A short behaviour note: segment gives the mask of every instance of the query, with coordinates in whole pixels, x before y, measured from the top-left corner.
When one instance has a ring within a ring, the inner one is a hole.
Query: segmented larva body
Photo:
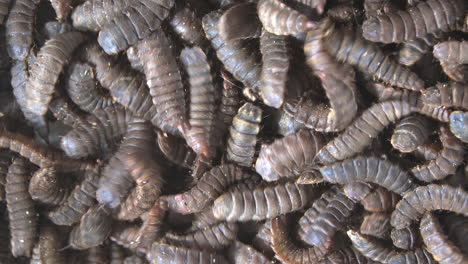
[[[363,220],[359,229],[359,232],[362,234],[376,237],[381,238],[387,238],[391,227],[390,222],[390,215],[386,213],[371,213],[373,214],[366,215]]]
[[[108,248],[106,245],[98,245],[100,246],[93,247],[87,250],[86,260],[88,264],[100,264],[109,263]]]
[[[82,217],[79,225],[75,226],[71,232],[70,231],[69,242],[70,246],[76,249],[86,249],[98,246],[108,237],[111,231],[112,224],[112,220],[108,209],[103,207],[93,207],[88,210]]]
[[[386,43],[411,41],[437,31],[442,31],[447,32],[455,30],[457,22],[465,14],[466,2],[462,0],[450,0],[446,1],[438,0],[431,0],[426,2],[422,2],[415,6],[404,11],[398,11],[373,17],[364,22],[362,26],[364,38],[376,42],[382,42]]]
[[[268,256],[274,256],[275,254],[272,249],[273,242],[272,231],[272,220],[270,219],[264,222],[259,228],[259,230],[255,236],[252,241],[252,245]]]
[[[63,203],[68,197],[70,193],[70,189],[64,186],[60,180],[54,167],[45,167],[41,168],[34,173],[30,181],[29,186],[29,192],[33,200],[42,202],[43,203],[51,205],[59,205]]]
[[[261,77],[260,96],[265,104],[272,107],[279,108],[283,103],[286,90],[286,84],[290,62],[289,63],[288,45],[286,37],[273,34],[263,30],[260,40],[260,50],[262,54],[262,60],[263,64],[260,79]]]
[[[198,47],[187,48],[182,51],[180,55],[180,60],[184,65],[188,75],[188,80],[190,84],[190,91],[189,120],[190,128],[185,133],[185,137],[188,145],[198,154],[209,159],[216,155],[216,145],[218,140],[216,138],[216,124],[217,120],[216,105],[216,93],[212,78],[210,65],[204,52]]]
[[[433,143],[427,143],[423,145],[418,147],[414,153],[416,158],[423,160],[430,161],[436,159],[442,149],[441,143],[440,145],[438,141]]]
[[[387,13],[392,12],[396,10],[395,3],[389,1],[381,0],[365,0],[364,3],[364,10],[367,18],[368,18],[379,15],[383,13]]]
[[[172,245],[192,248],[196,249],[209,250],[213,251],[222,249],[227,246],[231,244],[234,239],[235,241],[238,231],[238,227],[237,223],[220,222],[220,223],[210,226],[205,227],[205,228],[188,233],[184,234],[166,233],[164,237],[164,241]]]
[[[341,160],[343,160],[363,151],[380,132],[387,126],[403,117],[412,113],[416,109],[410,103],[403,101],[387,101],[381,103],[375,104],[363,112],[361,116],[356,119],[343,133],[336,137],[328,143],[317,153],[316,157],[321,163],[328,164]]]
[[[1,1],[0,2],[0,24],[3,24],[5,22],[5,18],[8,16],[9,12],[9,10],[10,4],[12,0],[3,0]]]
[[[52,211],[48,213],[49,219],[54,223],[58,225],[72,225],[80,221],[81,216],[85,214],[88,209],[96,203],[95,196],[96,198],[96,191],[98,187],[98,183],[100,174],[96,171],[88,171],[85,176],[84,180],[78,185],[75,188],[70,194],[67,200],[58,207]]]
[[[326,258],[323,263],[326,264],[370,264],[375,263],[365,257],[358,251],[354,248],[354,247],[350,246],[332,252],[332,253],[328,254]]]
[[[468,84],[461,83],[457,82],[452,82],[448,83],[440,83],[433,87],[426,89],[422,94],[421,98],[422,102],[430,105],[452,107],[462,108],[468,111]]]
[[[343,227],[347,219],[351,214],[354,208],[355,204],[352,200],[345,196],[344,192],[338,188],[332,188],[332,189],[324,193],[321,198],[315,201],[311,208],[306,211],[299,221],[298,234],[301,239],[308,244],[312,246],[330,248],[334,234]]]
[[[341,61],[357,67],[360,71],[368,73],[376,78],[385,82],[391,85],[418,91],[424,89],[424,83],[415,73],[411,72],[409,68],[399,64],[390,57],[385,55],[381,49],[374,44],[367,41],[358,34],[348,30],[344,29],[331,28],[329,33],[324,39],[327,48],[331,55]]]
[[[260,0],[258,3],[258,16],[264,27],[267,31],[277,35],[297,35],[305,32],[310,29],[315,25],[313,22],[309,21],[307,17],[299,12],[291,8],[282,2],[282,0]]]
[[[404,101],[408,102],[413,105],[416,105],[420,97],[420,93],[419,93],[405,89],[398,89],[391,87],[385,85],[381,83],[371,83],[368,85],[366,85],[367,90],[373,95],[377,97],[378,101],[382,102],[394,100],[399,101]]]
[[[255,169],[262,177],[265,181],[275,181],[284,178],[294,178],[305,171],[308,165],[314,164],[313,160],[317,152],[322,148],[325,143],[325,139],[321,134],[308,130],[300,130],[298,133],[288,135],[280,139],[275,140],[271,145],[263,145],[261,149],[255,165]]]
[[[241,101],[240,88],[235,84],[236,80],[229,76],[229,74],[224,71],[221,71],[221,75],[223,82],[223,86],[221,100],[221,104],[219,107],[220,114],[220,118],[226,126],[230,126],[234,117],[237,113],[240,106]]]
[[[412,251],[404,252],[400,253],[396,253],[393,257],[389,259],[387,263],[390,264],[415,263],[413,264],[435,264],[437,263],[431,255],[426,249],[422,248],[423,249],[419,248]]]
[[[468,41],[446,41],[438,44],[434,46],[433,53],[435,58],[436,58],[442,62],[452,64],[468,64]],[[457,9],[459,8],[457,5]]]
[[[422,238],[427,249],[431,253],[435,260],[442,264],[449,264],[468,263],[468,257],[460,251],[461,250],[452,243],[444,233],[438,219],[431,213],[427,211],[424,215],[421,220],[420,229]]]
[[[400,229],[392,229],[390,235],[394,246],[395,246],[402,249],[408,250],[413,249],[417,246],[421,244],[421,240],[418,228],[413,225]]]
[[[173,246],[160,243],[156,242],[152,244],[151,249],[147,255],[147,259],[154,263],[161,263],[184,264],[208,264],[212,263],[223,264],[228,264],[229,262],[221,255],[216,254],[211,251],[206,251],[194,249],[187,248],[178,246]]]
[[[344,190],[345,195],[354,201],[361,203],[366,211],[373,212],[383,212],[388,211],[393,209],[398,201],[400,199],[398,195],[382,187],[378,186],[373,186],[368,183],[356,181],[345,185]]]
[[[260,83],[261,67],[261,60],[260,53],[252,49],[245,41],[241,40],[225,41],[220,37],[218,28],[219,20],[222,14],[220,11],[213,11],[202,18],[202,23],[207,39],[210,40],[218,58],[223,64],[227,71],[228,71],[238,80],[244,83],[249,88],[253,89],[254,91],[258,91]]]
[[[468,65],[464,64],[453,64],[449,63],[441,62],[441,66],[444,73],[452,80],[458,82],[467,82],[468,70]]]
[[[86,38],[82,33],[76,32],[67,32],[47,41],[43,47],[40,50],[35,61],[30,70],[30,77],[25,90],[26,92],[26,106],[28,110],[38,115],[45,115],[50,101],[55,90],[55,86],[62,70],[70,58],[73,52]],[[50,59],[54,57],[54,61]]]
[[[420,60],[430,49],[442,39],[446,37],[445,33],[441,31],[436,31],[436,32],[429,34],[417,39],[403,43],[401,48],[398,53],[398,62],[403,65],[410,66],[414,64]]]
[[[86,113],[82,111],[74,104],[67,98],[63,96],[57,96],[53,98],[49,104],[49,109],[56,119],[62,121],[66,125],[70,126],[73,128],[80,126],[84,126],[86,122],[85,114]]]
[[[118,156],[114,155],[109,161],[109,163],[105,166],[103,170],[102,175],[99,180],[96,196],[97,201],[101,204],[104,204],[109,207],[113,208],[117,207],[128,193],[134,183],[131,178],[123,163]]]
[[[326,13],[328,17],[329,17],[334,21],[336,21],[342,23],[353,23],[355,22],[355,18],[357,14],[360,14],[360,9],[354,6],[350,3],[345,3],[334,6],[329,9],[328,9]]]
[[[62,22],[68,19],[68,17],[73,8],[72,3],[73,5],[73,0],[50,0],[52,6],[57,16],[57,20],[61,22]]]
[[[43,224],[40,228],[40,232],[38,244],[36,246],[39,250],[39,254],[40,262],[38,263],[58,264],[62,263],[66,263],[66,257],[61,250],[64,246],[63,242],[63,238],[52,225],[47,224]]]
[[[313,8],[316,10],[318,14],[323,14],[325,6],[327,2],[327,0],[294,0],[294,2],[296,2],[311,8]]]
[[[466,143],[468,142],[468,112],[456,111],[455,111],[450,114],[450,129],[453,134],[462,141]]]
[[[204,35],[201,20],[199,16],[195,12],[187,6],[180,9],[175,12],[173,16],[169,21],[169,23],[174,31],[177,33],[180,38],[190,44],[202,47],[206,45],[206,39]]]
[[[356,157],[358,158],[350,159],[319,168],[319,169],[324,181],[336,184],[347,184],[358,181],[368,182],[376,184],[396,193],[401,195],[415,188],[415,185],[406,171],[388,161],[374,157]]]
[[[8,170],[9,165],[10,167],[11,161],[11,157],[8,153],[0,152],[0,201],[5,201],[5,193],[6,177]]]
[[[360,253],[371,260],[383,263],[388,263],[389,259],[391,259],[396,253],[391,248],[387,248],[377,241],[352,230],[348,230],[347,233],[349,238],[350,238],[353,245]]]
[[[184,90],[181,75],[172,48],[172,44],[163,31],[160,30],[155,32],[152,36],[138,43],[137,47],[140,59],[143,65],[143,69],[147,80],[147,84],[159,117],[164,126],[169,126],[182,131],[185,123],[185,107]]]
[[[259,38],[262,33],[262,25],[258,17],[257,10],[257,2],[238,2],[233,5],[226,10],[221,17],[219,23],[219,33],[222,39],[226,41],[231,41],[244,39],[248,39]]]
[[[6,193],[6,199],[8,212],[10,233],[11,237],[10,243],[12,255],[16,257],[22,256],[30,257],[35,243],[37,226],[37,216],[33,201],[28,192],[28,183],[30,170],[28,162],[23,158],[19,157],[14,159],[8,170],[5,189]]]
[[[422,181],[426,182],[430,182],[443,179],[449,175],[455,173],[458,166],[463,163],[464,149],[463,143],[458,140],[450,131],[448,127],[442,126],[440,129],[440,140],[442,143],[443,148],[435,160],[430,161],[428,164],[417,166],[411,169],[413,176]]]
[[[94,70],[91,65],[84,63],[73,63],[70,67],[69,74],[69,78],[66,86],[68,94],[71,100],[82,109],[90,113],[93,113],[99,109],[101,109],[113,104],[115,104],[114,100],[107,95],[100,91],[96,84],[94,73]]]
[[[303,208],[311,199],[311,190],[309,186],[290,183],[284,183],[273,186],[261,187],[251,190],[240,191],[236,190],[222,195],[214,201],[213,212],[216,218],[228,221],[240,221],[261,220],[271,218]]]
[[[245,103],[238,111],[237,115],[234,118],[229,131],[230,135],[227,144],[227,159],[236,163],[242,166],[249,167],[252,165],[255,153],[255,148],[257,141],[257,135],[260,130],[260,123],[262,119],[262,109],[259,107],[251,103]]]
[[[26,60],[33,42],[33,30],[35,22],[35,16],[40,0],[18,0],[13,3],[6,22],[6,33],[7,50],[10,57],[16,60]]]
[[[258,264],[272,264],[273,262],[269,260],[266,256],[259,252],[257,250],[250,246],[238,241],[234,241],[231,245],[228,250],[228,257],[229,261],[233,264],[241,264],[245,263]]]
[[[397,205],[391,217],[391,225],[397,229],[401,229],[409,226],[414,221],[418,220],[425,212],[435,210],[445,210],[468,216],[468,208],[466,205],[468,202],[468,193],[461,188],[457,188],[447,185],[440,185],[432,184],[430,185],[418,187],[412,191],[404,195]]]
[[[398,122],[391,138],[391,143],[393,147],[401,152],[405,153],[414,151],[426,141],[432,132],[429,120],[425,117],[418,115],[412,115],[405,118]]]
[[[176,137],[175,136],[158,131],[157,142],[159,148],[166,158],[173,163],[179,166],[190,169],[194,164],[196,158],[196,154],[186,143],[184,139]]]
[[[325,248],[317,247],[303,248],[297,247],[291,239],[291,236],[288,231],[287,225],[284,219],[277,217],[272,220],[272,247],[275,253],[276,257],[281,261],[285,263],[292,264],[312,263],[316,263],[320,260],[323,259],[327,251]]]
[[[73,26],[78,29],[81,30],[99,31],[101,29],[111,21],[115,16],[123,11],[131,2],[126,0],[95,0],[93,1],[87,1],[82,4],[78,6],[74,9],[71,17],[73,21]]]
[[[54,38],[55,37],[63,33],[73,31],[73,28],[71,24],[64,22],[63,23],[56,21],[48,21],[50,22],[46,22],[42,30],[43,34],[44,34],[46,39]]]

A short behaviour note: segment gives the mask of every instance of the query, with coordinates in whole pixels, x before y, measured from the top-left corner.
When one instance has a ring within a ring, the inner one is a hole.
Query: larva
[[[429,120],[425,117],[418,115],[411,115],[398,122],[393,132],[391,139],[391,143],[393,147],[401,152],[405,153],[414,151],[425,142],[431,133],[431,128]]]
[[[40,256],[40,263],[57,264],[66,263],[66,257],[64,253],[59,249],[63,248],[63,239],[61,236],[53,226],[49,224],[43,224],[40,228],[40,232],[38,244],[39,248]]]
[[[233,41],[243,39],[259,38],[262,33],[262,25],[258,17],[257,12],[257,3],[253,2],[247,2],[245,3],[238,3],[234,5],[224,12],[220,19],[219,24],[219,33],[222,39],[226,41]]]
[[[214,168],[204,174],[194,187],[183,193],[166,197],[166,201],[168,201],[169,207],[172,210],[184,214],[200,212],[211,202],[224,192],[229,186],[236,182],[251,177],[248,173],[243,172],[241,168],[235,165],[228,164],[214,167]]]
[[[246,263],[259,264],[271,264],[272,262],[265,256],[252,247],[243,243],[238,241],[234,241],[228,249],[228,257],[229,261],[233,264],[242,264]]]
[[[73,8],[72,3],[73,5],[73,0],[50,0],[52,6],[57,16],[57,20],[61,22],[66,21],[71,12]]]
[[[468,64],[468,41],[446,41],[435,45],[433,51],[434,57],[442,62],[452,64]]]
[[[421,240],[418,228],[413,225],[400,229],[392,229],[390,234],[392,239],[393,245],[399,248],[407,250],[413,249],[421,244]]]
[[[37,216],[33,201],[28,192],[28,184],[30,169],[29,165],[24,158],[19,157],[14,159],[8,169],[5,188],[11,238],[10,243],[12,255],[16,257],[23,256],[30,257],[33,249],[37,234]]]
[[[284,183],[272,186],[260,187],[254,190],[248,190],[242,191],[236,190],[222,195],[214,201],[213,210],[215,217],[221,220],[232,221],[240,221],[261,220],[270,218],[303,208],[311,200],[311,189],[306,185],[299,185],[291,183]]]
[[[218,28],[219,20],[222,14],[220,11],[213,11],[202,18],[202,23],[207,39],[210,40],[212,46],[216,52],[217,57],[223,64],[226,70],[230,72],[236,79],[244,83],[246,86],[254,91],[258,91],[260,83],[261,67],[261,60],[260,53],[252,49],[252,45],[246,45],[249,44],[242,40],[230,41],[226,42],[220,37]]]
[[[418,248],[413,251],[398,253],[394,255],[388,260],[388,264],[401,264],[405,263],[424,264],[435,264],[437,263],[433,258],[429,252],[425,249]]]
[[[398,62],[406,66],[410,66],[414,64],[420,60],[430,49],[432,47],[436,44],[442,39],[446,37],[445,33],[440,31],[436,31],[436,32],[429,34],[417,39],[403,43],[401,48],[398,53]]]
[[[138,0],[128,5],[128,7],[123,10],[112,18],[100,31],[97,40],[99,44],[107,54],[113,54],[125,49],[129,46],[150,35],[154,31],[160,28],[162,21],[166,19],[174,5],[175,0]]]
[[[297,122],[293,117],[288,114],[283,109],[278,111],[276,116],[274,116],[275,120],[277,120],[277,125],[276,129],[278,134],[284,136],[295,133],[304,128],[305,128],[304,124]]]
[[[420,229],[422,238],[425,245],[427,249],[438,262],[442,264],[455,263],[468,263],[468,257],[461,252],[460,249],[453,244],[444,233],[437,218],[430,212],[424,214],[421,220]]]
[[[353,247],[349,246],[332,252],[332,253],[328,254],[324,262],[324,264],[354,264],[352,263],[361,264],[365,264],[369,263],[369,264],[373,263],[373,262],[365,257],[358,251]]]
[[[169,161],[179,166],[190,169],[194,165],[196,157],[196,153],[187,145],[184,139],[168,134],[158,131],[157,141],[159,149]]]
[[[11,1],[12,0],[2,0],[4,1],[0,1],[0,24],[2,24],[6,21],[5,20],[9,14],[9,9]]]
[[[467,216],[468,214],[468,208],[466,205],[468,198],[467,192],[462,189],[453,187],[448,185],[442,185],[430,184],[430,185],[418,187],[412,191],[405,194],[396,206],[395,210],[392,214],[391,221],[392,226],[397,229],[401,229],[409,226],[414,221],[419,219],[425,212],[435,210],[445,210],[450,211]]]
[[[303,129],[296,133],[288,135],[280,139],[275,140],[272,144],[262,146],[258,157],[255,166],[256,171],[261,175],[264,180],[269,181],[275,181],[284,178],[293,178],[304,172],[308,166],[314,164],[313,160],[316,153],[322,148],[325,143],[325,139],[321,134],[308,130]]]
[[[286,84],[288,76],[289,65],[290,65],[288,50],[288,43],[285,36],[279,36],[263,30],[260,40],[260,50],[262,54],[262,61],[263,63],[260,78],[261,78],[260,95],[265,104],[272,107],[279,108],[283,103],[286,92]]]
[[[99,203],[107,206],[111,208],[116,208],[122,201],[132,187],[134,183],[131,178],[122,161],[115,154],[109,161],[109,162],[103,169],[102,175],[99,180],[98,187],[96,191],[96,198]]]
[[[104,108],[110,105],[114,104],[113,99],[102,91],[97,87],[94,74],[94,70],[91,65],[84,63],[73,63],[69,68],[69,78],[66,86],[68,95],[72,101],[82,109],[90,113],[94,113],[96,110]]]
[[[92,207],[83,215],[79,224],[73,228],[70,234],[69,241],[70,246],[76,249],[86,249],[98,246],[110,235],[111,229],[112,220],[110,217],[110,211],[103,207]]]
[[[63,183],[58,176],[55,167],[43,167],[36,171],[33,175],[30,181],[29,186],[29,192],[33,200],[42,202],[43,203],[51,205],[58,205],[62,204],[66,200],[70,193],[69,188],[65,187]]]
[[[8,153],[0,152],[0,201],[5,201],[5,193],[6,177],[8,170],[9,165],[10,167],[11,161],[11,157]]]
[[[73,31],[73,28],[71,24],[63,22],[63,23],[56,21],[48,21],[50,22],[46,22],[42,31],[45,36],[46,39],[50,39],[55,37],[63,33]]]
[[[319,247],[303,248],[297,247],[291,239],[291,236],[287,230],[287,225],[284,219],[277,217],[272,220],[272,239],[273,249],[276,255],[276,258],[285,263],[293,264],[310,263],[315,263],[324,258],[325,254],[328,253],[326,249]]]
[[[220,222],[220,223],[210,226],[205,227],[205,228],[188,233],[182,234],[178,234],[167,232],[164,237],[164,241],[169,244],[173,245],[205,250],[213,251],[222,249],[226,247],[231,244],[234,239],[235,241],[238,230],[237,223]]]
[[[415,184],[411,179],[407,172],[403,170],[398,166],[393,164],[388,161],[374,157],[358,157],[353,159],[349,159],[319,168],[319,169],[324,181],[336,184],[347,184],[358,181],[368,182],[376,184],[396,193],[401,195],[415,188]]]
[[[342,23],[351,23],[355,22],[355,19],[357,15],[361,13],[360,9],[359,9],[355,7],[351,4],[348,4],[344,3],[346,4],[341,4],[333,7],[327,10],[326,14],[329,17],[334,21],[336,21]]]
[[[221,75],[223,82],[223,86],[220,107],[219,105],[220,118],[223,122],[225,126],[231,125],[232,121],[238,110],[241,104],[240,90],[236,84],[236,81],[231,77],[230,77],[228,73],[224,71],[221,71]]]
[[[67,98],[60,95],[56,95],[51,101],[48,108],[53,115],[56,119],[73,128],[80,126],[84,126],[86,122],[85,114],[86,113],[82,111]]]
[[[441,66],[444,73],[452,80],[458,82],[467,82],[468,70],[468,65],[464,64],[453,64],[449,63],[441,62]]]
[[[393,100],[402,101],[407,101],[412,105],[416,105],[420,97],[420,93],[416,93],[416,92],[405,89],[398,89],[391,87],[385,85],[381,83],[372,83],[366,85],[366,89],[373,95],[381,102]]]
[[[283,0],[259,0],[258,5],[258,16],[264,27],[267,31],[277,35],[297,35],[303,33],[312,28],[316,24],[311,21],[304,15],[288,6],[281,1]]]
[[[442,179],[451,174],[455,173],[457,168],[463,161],[464,151],[465,153],[463,143],[458,140],[450,131],[448,127],[442,126],[440,129],[440,135],[439,137],[443,147],[436,159],[431,161],[427,164],[417,166],[411,169],[413,176],[422,181],[426,182],[430,182]]]
[[[223,256],[213,252],[187,248],[183,247],[167,245],[154,242],[151,249],[147,255],[147,259],[154,263],[161,263],[184,264],[208,264],[212,263],[223,264],[227,264],[229,263]]]
[[[8,217],[6,217],[6,211],[7,210],[3,211],[6,207],[2,206],[2,213],[0,219],[0,238],[2,242],[2,247],[0,247],[0,256],[3,261],[7,263],[15,263],[15,259],[12,254],[9,245],[10,238],[9,229]]]
[[[26,60],[33,42],[33,30],[35,22],[35,16],[40,0],[18,0],[13,3],[6,22],[6,32],[7,50],[10,57],[16,60]]]
[[[384,247],[379,241],[377,241],[352,230],[348,230],[347,233],[348,236],[351,240],[354,247],[363,255],[371,260],[383,263],[388,263],[389,259],[390,259],[397,253],[388,248]]]
[[[68,197],[66,201],[52,211],[51,210],[48,214],[49,219],[54,223],[58,225],[71,225],[80,221],[81,216],[86,213],[86,211],[96,203],[95,201],[96,191],[98,186],[99,175],[98,171],[89,170],[85,173],[85,177],[83,181],[75,187]]]
[[[364,3],[364,10],[367,18],[396,11],[395,3],[391,2],[392,1],[378,0],[365,0]]]
[[[145,39],[137,44],[138,53],[141,61],[146,78],[147,84],[159,117],[164,126],[168,126],[183,131],[185,125],[185,103],[183,86],[180,71],[176,61],[176,57],[173,55],[172,44],[163,31],[159,30],[150,35],[152,36]],[[152,58],[159,58],[157,61]]]
[[[262,117],[262,109],[259,107],[251,103],[245,103],[238,111],[237,115],[234,118],[229,131],[230,132],[227,144],[227,159],[245,167],[250,167],[253,161],[255,153],[255,148],[257,141],[257,135],[260,130],[260,124]]]
[[[430,105],[451,107],[462,108],[468,111],[468,85],[463,83],[453,82],[448,83],[440,83],[433,87],[426,89],[422,94],[421,98],[422,102]]]
[[[204,35],[201,20],[199,16],[188,6],[186,6],[176,11],[173,16],[169,21],[169,23],[174,31],[177,33],[180,38],[190,44],[202,47],[206,46],[206,39]]]
[[[185,67],[190,85],[189,123],[190,127],[185,133],[186,142],[197,154],[201,155],[209,160],[215,156],[217,140],[216,137],[216,125],[217,119],[215,99],[216,95],[211,74],[211,68],[205,53],[198,47],[187,48],[182,51],[180,55],[180,60]]]
[[[109,263],[108,248],[106,245],[98,245],[100,246],[93,247],[88,249],[87,252],[86,259],[87,263],[92,264],[102,264]]]
[[[366,211],[373,212],[383,212],[391,210],[394,208],[399,199],[398,195],[382,187],[378,186],[373,186],[369,183],[356,181],[345,185],[344,190],[345,195],[354,201],[361,203]]]
[[[272,248],[273,243],[272,230],[272,220],[270,219],[264,222],[259,228],[259,230],[255,236],[252,241],[252,245],[256,248],[258,249],[264,254],[270,257],[275,255]]]
[[[395,42],[401,42],[414,40],[417,38],[421,38],[428,34],[433,33],[439,30],[446,32],[455,30],[457,21],[464,15],[465,6],[466,2],[459,0],[451,0],[447,1],[431,0],[432,1],[422,2],[415,6],[404,11],[399,11],[372,17],[365,21],[362,26],[364,38],[376,42],[390,43]]]
[[[416,109],[406,101],[387,101],[382,103],[374,104],[363,112],[343,133],[336,137],[324,146],[316,155],[317,160],[323,163],[328,164],[351,157],[356,154],[364,150],[370,143],[385,127],[401,118],[410,114]]]
[[[129,1],[125,0],[96,0],[92,1],[87,1],[82,4],[78,6],[74,9],[71,17],[73,21],[73,26],[78,29],[81,30],[99,31],[101,29],[111,21],[115,16],[123,11],[130,3]]]
[[[362,234],[372,236],[379,238],[385,238],[387,237],[390,230],[390,218],[388,214],[386,213],[371,213],[373,214],[366,215],[363,220],[359,229],[359,232]]]
[[[453,134],[462,141],[466,143],[467,141],[468,143],[468,132],[466,128],[468,127],[468,116],[467,112],[457,111],[455,111],[450,114],[450,129]]]

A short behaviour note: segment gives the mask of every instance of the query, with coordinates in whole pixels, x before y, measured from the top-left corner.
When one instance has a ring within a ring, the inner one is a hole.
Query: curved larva
[[[435,58],[436,58],[442,62],[452,64],[468,64],[468,41],[446,41],[438,44],[434,46],[433,53]]]
[[[421,101],[429,105],[440,106],[452,107],[461,108],[468,110],[468,84],[457,82],[451,82],[449,83],[440,83],[433,87],[427,89],[422,93],[421,97]]]
[[[364,256],[357,250],[353,247],[351,246],[347,246],[349,247],[342,248],[331,253],[327,255],[325,263],[330,264],[351,264],[355,263],[360,264],[371,264],[375,263],[373,262]]]
[[[460,249],[453,244],[444,233],[437,218],[431,213],[427,211],[421,220],[420,229],[422,238],[427,249],[438,262],[442,264],[460,264],[468,262],[468,256],[463,253]]]
[[[280,139],[275,140],[272,144],[262,146],[258,157],[255,166],[256,171],[261,175],[264,180],[269,181],[274,181],[286,178],[292,178],[297,177],[307,169],[307,166],[310,166],[314,164],[313,159],[318,150],[322,148],[325,143],[325,139],[321,134],[308,130],[301,130],[297,133],[288,135]]]
[[[390,234],[393,245],[397,247],[402,249],[409,250],[415,248],[416,246],[421,244],[421,240],[418,228],[413,225],[412,225],[402,229],[392,229]]]
[[[194,11],[188,7],[184,7],[176,11],[173,16],[169,21],[169,23],[174,31],[176,32],[181,39],[189,43],[203,48],[206,44],[206,39],[203,31],[201,19]]]
[[[346,160],[322,167],[318,169],[322,176],[323,180],[331,183],[346,184],[358,181],[374,183],[396,193],[401,195],[415,188],[415,184],[411,179],[410,175],[399,167],[385,160],[374,157],[358,157],[356,158]]]
[[[382,42],[386,43],[410,41],[417,38],[421,38],[430,33],[441,31],[447,32],[455,30],[457,21],[464,16],[464,11],[466,7],[466,2],[462,0],[431,0],[426,2],[422,2],[415,6],[403,11],[397,11],[370,18],[362,24],[364,38],[376,42]]]
[[[372,213],[364,216],[364,218],[360,226],[359,231],[362,234],[384,239],[387,238],[391,227],[390,222],[390,215],[386,213]]]
[[[161,263],[184,264],[184,263],[191,264],[206,264],[210,263],[223,264],[229,264],[229,262],[221,255],[216,254],[211,251],[206,251],[194,249],[187,248],[178,246],[173,246],[160,243],[156,242],[151,246],[151,250],[147,253],[147,259],[155,263]]]
[[[169,161],[179,166],[190,169],[195,164],[196,154],[186,143],[184,139],[168,134],[164,133],[160,131],[157,131],[157,141],[159,149]]]
[[[375,104],[366,110],[341,134],[335,138],[326,145],[317,153],[316,158],[323,163],[328,164],[351,157],[356,154],[364,150],[379,133],[387,126],[403,117],[408,115],[414,111],[416,108],[409,103],[404,101],[387,101],[381,103]]]
[[[411,41],[405,42],[402,46],[398,53],[398,62],[406,66],[410,66],[414,64],[420,60],[433,46],[446,37],[446,33],[439,31],[425,35],[424,37]]]
[[[385,212],[391,210],[393,210],[400,197],[396,194],[391,191],[388,191],[386,188],[378,186],[374,186],[368,183],[357,181],[345,185],[344,188],[345,195],[354,201],[361,203],[366,211],[373,212]]]
[[[101,29],[108,23],[118,14],[122,12],[131,2],[127,0],[94,0],[92,1],[87,1],[82,4],[78,6],[74,9],[71,17],[73,22],[73,26],[78,29],[81,30],[99,31]]]
[[[396,253],[393,257],[388,260],[388,264],[400,264],[404,263],[425,264],[435,264],[437,263],[431,255],[426,249],[422,248],[423,249],[419,248],[408,252]]]
[[[59,205],[63,203],[68,197],[70,193],[70,189],[63,185],[58,176],[55,167],[43,167],[36,171],[33,175],[30,181],[29,186],[29,192],[33,200],[52,205]]]
[[[352,230],[347,231],[348,236],[351,240],[354,247],[362,254],[366,257],[374,261],[383,263],[387,263],[396,253],[391,248],[387,248],[380,244],[379,242],[372,239]]]
[[[432,184],[430,185],[418,187],[412,191],[405,194],[397,205],[394,212],[392,213],[391,222],[392,226],[397,229],[401,229],[409,226],[414,221],[418,220],[426,211],[441,210],[445,210],[468,216],[468,193],[461,188],[457,188],[447,185],[442,185]]]
[[[79,250],[91,248],[102,244],[109,235],[111,231],[112,224],[112,220],[110,214],[110,210],[104,207],[92,207],[81,217],[80,224],[74,227],[70,233],[69,240],[69,245],[74,248]]]
[[[291,8],[282,2],[282,0],[260,0],[258,3],[258,16],[264,27],[267,31],[277,35],[296,35],[301,33],[305,33],[309,29],[310,29],[315,25],[313,22],[309,21],[307,17],[299,12]]]
[[[420,146],[424,143],[431,133],[432,132],[432,128],[428,119],[422,116],[418,115],[412,115],[405,118],[398,122],[393,132],[391,139],[391,143],[393,147],[401,152],[413,152]]]

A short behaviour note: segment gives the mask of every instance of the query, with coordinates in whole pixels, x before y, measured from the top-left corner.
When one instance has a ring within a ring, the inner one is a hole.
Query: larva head
[[[319,171],[315,169],[307,169],[305,170],[304,170],[296,181],[297,184],[316,184],[322,182],[323,182],[323,178],[320,175]]]
[[[380,38],[381,26],[379,20],[375,17],[371,17],[365,21],[362,26],[363,36],[365,38],[368,40],[375,42],[379,42]]]

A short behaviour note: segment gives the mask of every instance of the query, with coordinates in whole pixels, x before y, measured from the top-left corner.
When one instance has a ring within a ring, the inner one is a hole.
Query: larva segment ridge
[[[82,4],[78,6],[74,9],[71,17],[73,22],[73,26],[78,29],[81,30],[99,31],[101,29],[108,23],[118,14],[122,12],[131,2],[127,0],[94,0],[92,1],[87,1]]]

